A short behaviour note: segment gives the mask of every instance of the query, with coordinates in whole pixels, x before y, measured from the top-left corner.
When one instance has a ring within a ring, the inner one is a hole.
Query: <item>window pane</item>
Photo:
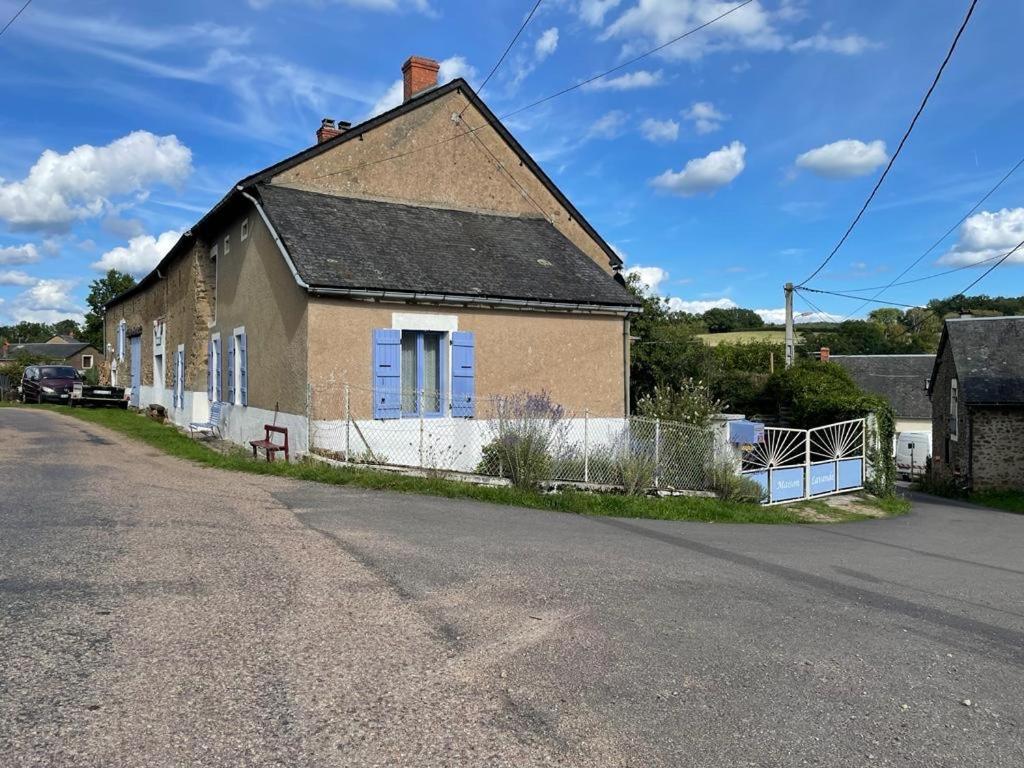
[[[424,335],[423,389],[423,400],[425,412],[436,413],[440,411],[440,338],[438,334],[429,333]]]
[[[417,334],[404,332],[401,339],[401,408],[403,413],[417,413],[417,348]]]

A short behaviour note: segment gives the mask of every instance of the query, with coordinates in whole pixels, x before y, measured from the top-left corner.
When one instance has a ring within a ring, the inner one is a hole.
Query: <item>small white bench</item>
[[[197,433],[213,436],[223,437],[222,431],[223,411],[225,403],[218,401],[211,404],[210,411],[209,420],[205,422],[192,422],[188,424],[188,429],[192,438]]]

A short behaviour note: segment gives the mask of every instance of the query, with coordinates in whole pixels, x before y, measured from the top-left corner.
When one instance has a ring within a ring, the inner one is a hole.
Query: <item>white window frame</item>
[[[223,254],[226,256],[230,254],[231,241],[230,234],[229,234],[224,237],[223,242]]]
[[[249,233],[249,220],[250,219],[246,218],[242,220],[240,228],[240,241],[244,242],[247,240]]]
[[[210,251],[210,260],[217,260],[219,253],[219,246],[216,244],[212,244]]]
[[[221,389],[220,382],[222,367],[220,356],[222,352],[221,341],[221,332],[212,333],[210,338],[211,342],[212,367],[211,376],[211,382],[213,394],[213,403],[220,400]]]
[[[164,319],[158,319],[153,322],[153,388],[162,394],[166,389],[166,346],[165,342],[166,332],[166,323]]]
[[[948,432],[950,439],[954,441],[958,441],[958,436],[959,424],[958,419],[959,403],[958,380],[954,377],[950,383],[950,422]]]
[[[88,370],[94,367],[94,355],[88,355],[82,354],[82,362],[83,370]],[[88,361],[88,364],[85,362]]]
[[[185,344],[179,344],[176,349],[175,354],[175,364],[174,368],[175,372],[174,392],[180,404],[179,408],[184,408],[185,381],[184,368],[184,358]],[[178,355],[180,352],[182,364],[178,364]]]
[[[118,323],[119,333],[117,339],[118,346],[117,355],[118,360],[123,361],[126,353],[127,339],[127,326],[126,321],[123,317]]]
[[[242,335],[246,333],[244,325],[233,330],[231,340],[233,352],[233,366],[234,396],[232,405],[242,406],[241,385],[241,350],[240,339]]]

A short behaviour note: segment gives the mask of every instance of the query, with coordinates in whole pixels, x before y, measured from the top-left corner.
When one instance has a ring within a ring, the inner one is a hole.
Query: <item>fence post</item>
[[[811,430],[807,430],[804,435],[805,439],[805,467],[804,498],[810,498],[811,494]],[[836,482],[838,488],[838,463],[836,466]]]
[[[350,461],[350,453],[351,449],[350,442],[351,422],[350,399],[350,385],[344,384],[344,404],[345,426],[345,448],[344,457],[346,462]]]
[[[655,420],[655,435],[654,458],[655,467],[654,480],[654,487],[657,488],[660,486],[660,455],[661,451],[660,440],[661,427],[660,418]]]
[[[584,410],[584,482],[589,484],[589,408]]]
[[[419,428],[419,467],[424,469],[424,425],[423,402],[423,391],[419,390],[417,394],[418,402]]]

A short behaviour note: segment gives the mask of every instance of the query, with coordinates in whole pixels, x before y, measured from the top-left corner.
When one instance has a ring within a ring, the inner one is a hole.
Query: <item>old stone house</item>
[[[163,403],[178,424],[206,417],[211,401],[227,402],[227,434],[238,442],[252,438],[272,417],[292,430],[292,445],[305,445],[307,424],[341,419],[343,409],[359,419],[474,419],[480,398],[514,392],[546,392],[565,408],[621,418],[629,407],[629,317],[639,306],[622,282],[620,258],[461,78],[438,87],[436,62],[414,56],[404,63],[405,103],[358,125],[324,120],[313,146],[242,180],[188,231],[147,277],[106,306],[105,335],[117,383],[131,386],[136,404]]]
[[[1024,317],[960,317],[945,321],[929,386],[932,409],[933,439],[933,472],[936,477],[954,481],[971,490],[1002,488],[1024,489],[1024,453],[1020,450],[1024,439]]]
[[[887,355],[831,355],[828,359],[844,368],[862,391],[882,396],[888,400],[895,414],[895,430],[897,434],[904,432],[917,432],[931,434],[932,428],[931,404],[928,397],[927,386],[936,358],[930,354],[891,354]]]
[[[24,356],[37,360],[54,361],[69,365],[81,371],[89,370],[98,365],[102,359],[101,353],[89,343],[60,336],[54,336],[48,342],[8,344],[0,345],[0,361],[11,360]]]

